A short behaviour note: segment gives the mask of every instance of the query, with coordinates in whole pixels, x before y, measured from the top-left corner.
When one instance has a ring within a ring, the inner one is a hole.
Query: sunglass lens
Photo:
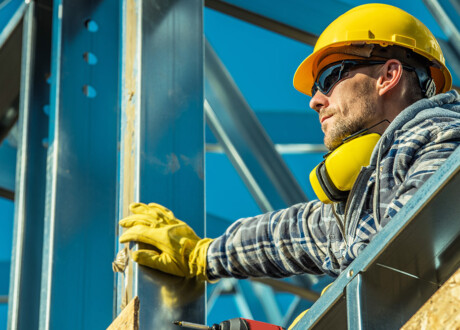
[[[334,85],[339,81],[341,74],[342,65],[338,64],[331,67],[325,70],[320,76],[318,80],[319,89],[320,89],[322,93],[327,94]]]

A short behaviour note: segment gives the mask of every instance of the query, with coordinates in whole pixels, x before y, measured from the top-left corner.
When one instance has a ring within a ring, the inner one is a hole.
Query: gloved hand
[[[206,273],[206,256],[207,250],[212,240],[208,238],[200,239],[195,233],[192,228],[182,221],[176,219],[172,211],[156,203],[151,203],[147,205],[142,203],[132,203],[129,208],[133,214],[121,220],[119,224],[123,227],[127,229],[120,238],[120,243],[125,243],[133,241],[145,243],[154,246],[150,249],[142,249],[130,252],[132,259],[142,265],[181,277],[196,277],[201,280],[208,280]]]

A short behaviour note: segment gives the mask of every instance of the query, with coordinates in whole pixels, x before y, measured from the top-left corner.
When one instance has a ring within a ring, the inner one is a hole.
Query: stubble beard
[[[361,95],[356,99],[361,100],[357,104],[353,106],[354,110],[349,106],[345,109],[346,113],[357,113],[352,117],[341,118],[337,111],[333,111],[334,115],[338,117],[335,120],[334,126],[330,128],[329,132],[325,134],[324,141],[325,146],[331,151],[335,149],[342,144],[343,139],[360,130],[370,126],[369,121],[374,115],[373,105],[369,96],[366,92],[369,91],[364,87],[362,93],[358,93]],[[361,111],[358,112],[354,109],[359,109],[360,107]]]

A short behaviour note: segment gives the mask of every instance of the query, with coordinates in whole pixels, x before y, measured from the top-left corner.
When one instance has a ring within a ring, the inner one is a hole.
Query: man
[[[176,219],[171,211],[157,204],[131,204],[132,215],[119,222],[126,230],[119,240],[123,243],[134,241],[152,244],[155,248],[132,252],[132,258],[139,263],[174,275],[212,280],[224,277],[246,278],[259,276],[282,277],[305,273],[339,275],[408,201],[422,184],[438,169],[460,143],[460,98],[457,92],[451,90],[451,77],[438,44],[431,32],[418,20],[400,9],[382,4],[367,4],[353,9],[336,19],[320,36],[313,52],[299,67],[294,78],[294,86],[300,91],[311,96],[310,107],[318,113],[326,145],[331,151],[346,150],[344,159],[333,152],[329,157],[338,161],[323,164],[313,175],[321,199],[295,205],[286,209],[236,221],[217,239],[200,239],[187,224]],[[334,181],[334,174],[339,173],[367,148],[369,150],[356,165],[355,174],[342,178],[350,184],[351,192]],[[372,141],[365,140],[371,136],[377,138]]]

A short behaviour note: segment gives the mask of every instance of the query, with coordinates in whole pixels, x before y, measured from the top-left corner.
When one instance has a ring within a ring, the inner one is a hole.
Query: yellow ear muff
[[[314,191],[318,198],[324,203],[329,203],[338,202],[346,200],[351,189],[362,167],[368,166],[372,152],[380,137],[378,133],[372,133],[356,137],[345,142],[329,154],[325,156],[325,160],[315,167],[310,174],[310,181]]]

